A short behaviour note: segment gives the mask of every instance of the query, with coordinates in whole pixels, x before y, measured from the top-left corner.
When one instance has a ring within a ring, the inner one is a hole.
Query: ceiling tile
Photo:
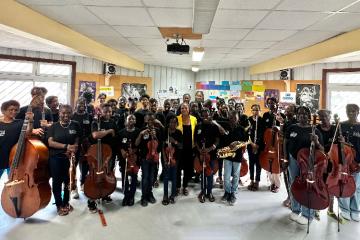
[[[285,0],[275,9],[282,10],[288,10],[295,11],[293,10],[308,11],[337,11],[354,2],[354,0],[299,0]]]
[[[243,56],[249,57],[254,55],[264,50],[262,49],[234,49],[231,51],[231,55],[233,55],[240,56],[238,55],[245,57]]]
[[[332,31],[343,32],[350,31],[356,29],[360,27],[360,14],[354,13],[338,13],[326,19],[315,24],[307,29],[308,30]]]
[[[265,18],[257,27],[257,29],[277,29],[296,30],[303,29],[313,24],[319,20],[329,15],[329,14],[325,13],[309,12],[273,12]]]
[[[94,36],[93,39],[110,47],[115,48],[120,48],[125,47],[131,45],[133,44],[126,39],[119,36],[118,37],[100,36]]]
[[[360,2],[359,2],[355,4],[351,6],[350,6],[342,11],[346,12],[359,13],[360,11]]]
[[[86,35],[90,37],[95,36],[119,36],[119,33],[117,32],[108,25],[69,25],[69,27],[76,31],[80,32],[82,34]]]
[[[218,28],[251,28],[255,27],[268,12],[266,11],[256,11],[234,10],[223,10],[219,9],[216,13],[214,18],[213,27]]]
[[[192,8],[193,6],[193,0],[154,0],[143,0],[144,4],[148,7],[158,7],[175,8]]]
[[[141,2],[141,0],[78,0],[83,4],[89,6],[128,6],[143,6]]]
[[[113,26],[114,29],[119,32],[122,36],[127,37],[149,37],[153,38],[157,37],[161,37],[161,35],[157,27],[152,27],[134,26]]]
[[[292,52],[292,50],[282,49],[275,49],[269,48],[271,49],[266,49],[261,52],[260,53],[260,54],[265,55],[267,55],[275,57],[279,56]]]
[[[134,8],[126,7],[128,8],[118,7],[89,7],[87,8],[101,19],[107,23],[111,25],[117,25],[140,26],[153,26],[152,21],[148,14],[144,8]]]
[[[224,0],[219,2],[219,9],[267,9],[271,9],[277,5],[281,0],[233,0]]]
[[[271,41],[279,41],[284,39],[292,35],[298,31],[290,30],[254,30],[248,34],[244,40],[253,40],[264,41],[262,40]]]
[[[205,39],[202,41],[202,45],[208,47],[234,47],[236,45],[237,41],[233,41],[217,40],[209,40]]]
[[[30,7],[39,12],[52,19],[64,24],[102,24],[102,22],[95,16],[84,7],[82,6],[77,5],[69,6],[35,6],[35,5]]]
[[[136,37],[138,38],[128,38],[129,41],[136,45],[141,46],[159,46],[164,45],[164,49],[166,46],[166,44],[164,39],[160,38],[140,38]]]
[[[227,48],[221,47],[206,47],[206,52],[209,53],[213,54],[213,53],[217,54],[215,53],[228,53],[230,52],[232,48],[231,47]]]
[[[275,41],[242,41],[234,47],[238,48],[267,48],[276,43]]]
[[[248,29],[230,29],[222,28],[224,29],[216,28],[212,28],[209,34],[203,35],[204,40],[205,39],[218,40],[239,40],[243,39],[250,30]]]
[[[150,14],[154,20],[155,24],[159,27],[192,27],[192,9],[177,9],[157,8],[150,8],[148,9]]]

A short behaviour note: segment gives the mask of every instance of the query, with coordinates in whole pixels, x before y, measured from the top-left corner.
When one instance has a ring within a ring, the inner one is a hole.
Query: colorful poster
[[[101,93],[103,93],[107,95],[107,97],[114,97],[115,93],[114,95],[114,87],[112,86],[100,86],[99,91]]]
[[[319,109],[320,91],[320,85],[316,84],[297,84],[296,93],[296,104],[301,106],[305,106],[309,108],[312,114],[317,113],[315,112]]]
[[[264,92],[254,92],[254,97],[255,95],[256,100],[263,100],[264,96]]]
[[[96,90],[96,82],[90,81],[84,81],[80,80],[79,83],[79,96],[83,96],[84,92],[88,92],[92,94],[92,98],[95,102]]]
[[[264,92],[265,90],[265,86],[263,85],[253,85],[252,87],[252,91],[257,92]]]
[[[268,98],[272,97],[276,98],[279,103],[280,93],[278,89],[265,89],[264,92],[264,105],[266,108],[266,102]]]
[[[240,85],[230,85],[230,91],[241,91],[242,90],[242,86]]]
[[[263,85],[263,81],[253,81],[253,85]]]
[[[280,98],[279,102],[292,103],[296,104],[296,92],[280,92]]]
[[[135,98],[139,99],[141,96],[145,94],[147,89],[147,85],[146,84],[132,83],[123,83],[121,86],[121,95],[127,98]]]

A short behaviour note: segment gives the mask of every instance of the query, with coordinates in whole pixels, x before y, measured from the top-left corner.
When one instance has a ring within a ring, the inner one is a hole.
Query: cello
[[[273,128],[267,128],[264,133],[264,140],[265,146],[264,150],[260,153],[259,158],[260,166],[267,171],[271,173],[277,174],[281,173],[280,161],[279,136],[279,132],[277,128],[276,127],[276,117],[274,116],[272,127]]]
[[[310,213],[310,209],[319,210],[326,209],[329,205],[330,199],[328,190],[326,185],[323,179],[323,175],[327,165],[327,159],[326,154],[316,148],[316,144],[313,138],[311,142],[310,148],[304,148],[300,149],[297,155],[297,162],[300,169],[300,175],[296,177],[291,187],[291,191],[294,199],[302,205],[308,208]],[[316,116],[314,116],[312,128],[312,135],[315,135]],[[309,231],[310,219],[308,219],[308,225],[307,234]]]
[[[5,184],[2,192],[1,203],[4,210],[9,216],[16,218],[27,218],[31,216],[39,210],[47,206],[51,198],[51,188],[49,182],[48,161],[49,155],[47,147],[39,139],[33,138],[28,138],[26,135],[26,130],[30,121],[25,118],[17,144],[11,150],[9,159],[11,168],[9,179]],[[32,101],[27,110],[27,112],[32,112],[32,105],[36,98],[36,96]]]
[[[84,192],[87,197],[91,199],[99,199],[107,196],[114,192],[116,187],[116,180],[114,172],[110,169],[109,165],[112,155],[112,151],[111,147],[107,144],[103,144],[101,139],[97,138],[97,143],[90,146],[88,150],[86,155],[89,166],[89,174],[86,178],[84,185]],[[97,123],[98,131],[101,131],[101,126],[100,114],[97,118]]]

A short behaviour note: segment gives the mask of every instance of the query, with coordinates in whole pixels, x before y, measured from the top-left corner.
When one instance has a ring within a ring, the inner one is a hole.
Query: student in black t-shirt
[[[194,139],[196,147],[199,153],[199,160],[200,158],[200,154],[205,153],[210,155],[210,163],[205,164],[210,164],[210,168],[213,169],[214,167],[214,162],[216,159],[216,149],[219,143],[219,138],[220,134],[218,126],[212,123],[211,115],[208,109],[202,109],[201,114],[203,121],[201,124],[196,125],[195,130],[195,134]],[[215,198],[212,193],[213,183],[213,171],[207,176],[203,171],[201,174],[201,191],[198,198],[201,203],[205,203],[205,198],[208,198],[210,202],[214,202]]]
[[[260,152],[264,149],[264,143],[263,138],[265,127],[263,120],[259,115],[260,111],[260,104],[255,104],[251,106],[252,115],[248,118],[250,125],[248,129],[248,134],[252,143],[247,146],[247,148],[249,159],[249,163],[250,179],[251,181],[247,188],[251,191],[256,191],[259,189],[259,185],[261,174],[261,168],[260,164],[259,159]]]
[[[59,107],[58,97],[56,96],[48,96],[46,99],[46,104],[49,109],[50,109],[52,116],[53,122],[58,122],[59,118],[59,111],[58,107]]]
[[[149,106],[149,102],[150,96],[146,94],[143,94],[140,99],[142,106],[142,108],[136,111],[134,114],[136,118],[136,127],[140,129],[144,127],[144,118],[149,112],[150,114]]]
[[[3,115],[3,119],[0,123],[0,179],[4,171],[6,171],[8,176],[10,172],[9,162],[10,152],[12,148],[18,141],[24,122],[23,120],[18,120],[14,118],[19,110],[20,105],[17,101],[13,100],[5,101],[1,106],[1,111]],[[28,119],[27,135],[31,135],[33,119],[33,113],[30,112],[26,114],[26,119]]]
[[[71,119],[79,123],[82,130],[82,135],[79,142],[79,151],[77,152],[76,163],[76,167],[79,163],[81,175],[80,180],[81,189],[83,192],[83,186],[85,182],[86,175],[88,174],[89,168],[86,157],[86,153],[91,144],[91,124],[93,119],[92,115],[87,112],[86,105],[86,99],[82,98],[79,98],[76,103],[75,111]],[[79,197],[78,191],[76,185],[76,180],[71,188],[71,194],[74,199],[78,199]]]
[[[300,171],[297,160],[297,155],[299,151],[303,148],[309,149],[312,141],[313,140],[317,149],[323,151],[323,144],[322,137],[320,131],[315,128],[315,133],[316,134],[312,135],[312,127],[309,123],[311,116],[310,110],[306,107],[302,106],[298,108],[296,116],[297,116],[298,123],[294,124],[289,127],[285,137],[285,141],[287,145],[287,149],[288,154],[285,152],[285,156],[289,155],[289,175],[290,185],[294,182],[296,177],[300,175]],[[294,198],[291,193],[290,197],[291,201],[291,208],[292,212],[290,215],[290,220],[294,221],[302,225],[308,224],[308,219],[312,220],[314,216],[314,210],[305,207],[300,205]]]
[[[66,215],[74,209],[69,203],[70,188],[69,183],[69,171],[70,163],[69,159],[73,154],[75,155],[78,149],[79,140],[82,135],[80,124],[75,121],[71,121],[72,109],[70,105],[61,105],[59,111],[59,122],[54,123],[48,130],[49,159],[49,166],[52,179],[52,188],[58,215],[62,216]],[[61,194],[63,183],[65,185],[63,198]]]
[[[109,166],[112,171],[115,166],[115,158],[117,153],[116,144],[116,140],[118,129],[116,124],[111,117],[112,115],[112,109],[110,105],[106,103],[102,104],[100,109],[101,115],[96,117],[100,117],[100,126],[98,126],[98,122],[94,120],[91,125],[92,137],[94,140],[101,139],[102,144],[107,144],[111,147],[112,151],[112,156],[109,162]],[[89,200],[88,205],[90,212],[96,212],[96,206],[95,201]],[[112,202],[111,196],[107,196],[101,199],[103,202],[108,203]]]
[[[127,100],[124,96],[123,96],[119,98],[119,108],[117,110],[116,115],[118,116],[118,120],[117,125],[118,123],[118,129],[122,129],[125,128],[125,120],[128,114],[129,110],[129,109],[126,108]]]
[[[125,128],[121,130],[118,135],[120,150],[121,151],[119,164],[122,177],[124,193],[124,198],[122,202],[122,206],[134,206],[134,198],[136,190],[137,182],[137,174],[139,170],[140,166],[140,161],[138,151],[135,145],[136,138],[138,137],[140,130],[135,127],[136,121],[135,116],[131,114],[126,117]],[[135,157],[134,162],[127,161],[127,158],[130,154]]]
[[[34,87],[31,91],[31,95],[33,99],[36,98],[35,101],[32,101],[32,111],[34,114],[34,120],[33,124],[34,130],[33,128],[32,134],[39,137],[47,144],[45,137],[45,133],[46,131],[51,125],[53,121],[52,116],[50,109],[44,107],[44,102],[45,96],[47,92],[47,89],[43,87]],[[16,117],[16,119],[25,119],[25,115],[29,106],[28,104],[27,106],[21,107],[19,112]]]
[[[245,128],[243,129],[247,129],[249,126],[248,116],[243,112],[245,112],[245,108],[243,103],[239,102],[241,103],[236,103],[235,106],[235,110],[238,112],[239,116],[239,124],[243,127]]]
[[[227,202],[231,205],[234,205],[236,201],[236,197],[235,195],[237,192],[239,182],[240,174],[240,165],[243,160],[243,151],[245,147],[243,147],[235,151],[236,156],[232,157],[228,157],[224,159],[224,182],[225,192],[222,198],[222,202]],[[229,125],[228,134],[223,140],[223,146],[227,147],[228,145],[232,149],[237,146],[236,141],[246,142],[248,139],[247,135],[243,127],[239,125],[239,119],[237,111],[229,111]],[[230,180],[231,176],[233,177],[231,182]]]
[[[156,202],[152,191],[154,178],[155,168],[159,161],[159,156],[154,156],[149,153],[148,145],[149,141],[157,141],[157,148],[153,150],[158,154],[161,152],[162,146],[162,138],[160,130],[154,126],[155,119],[155,115],[153,113],[149,113],[146,115],[148,123],[146,127],[142,129],[139,135],[136,140],[135,145],[139,148],[140,154],[142,174],[142,190],[141,205],[145,207],[148,205],[148,202],[152,203],[152,204]]]
[[[177,129],[178,121],[176,115],[170,115],[166,120],[167,127],[165,131],[164,140],[164,146],[162,152],[163,157],[164,155],[164,163],[163,167],[164,175],[164,194],[162,204],[167,205],[170,203],[175,204],[176,188],[177,159],[181,158],[180,152],[182,148],[182,135],[181,131]],[[172,182],[171,187],[171,194],[169,199],[168,195],[168,184],[169,180]],[[170,150],[168,150],[173,148],[172,159],[169,158]]]

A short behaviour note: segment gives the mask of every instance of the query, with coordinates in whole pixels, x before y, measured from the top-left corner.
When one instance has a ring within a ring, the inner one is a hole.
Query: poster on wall
[[[114,95],[114,87],[112,86],[100,86],[99,91],[101,93],[103,93],[107,95],[107,97],[114,97],[115,93]]]
[[[79,83],[79,96],[82,96],[84,92],[90,92],[93,96],[92,98],[94,102],[95,101],[96,93],[96,82],[90,81],[86,81],[80,80]]]
[[[121,86],[121,95],[127,98],[132,97],[130,98],[135,98],[139,99],[141,96],[145,94],[147,90],[147,86],[146,84],[132,83],[123,83]]]
[[[309,108],[312,114],[313,114],[319,109],[320,89],[320,85],[316,84],[297,84],[296,93],[296,104],[301,106],[305,106]]]
[[[294,103],[295,105],[296,101],[296,93],[294,92],[280,92],[280,101],[278,102],[289,103]]]
[[[264,105],[266,108],[266,102],[268,98],[273,97],[277,99],[277,101],[279,101],[280,95],[280,93],[278,89],[265,89],[264,94]]]

